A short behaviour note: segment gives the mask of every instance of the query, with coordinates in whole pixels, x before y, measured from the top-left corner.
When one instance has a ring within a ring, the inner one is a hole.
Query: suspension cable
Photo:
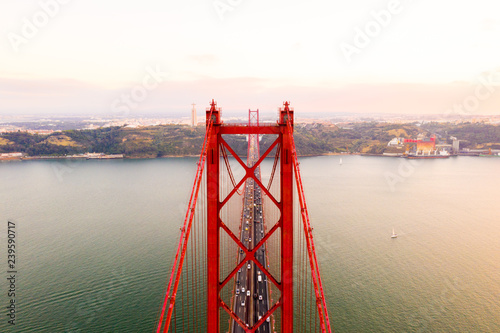
[[[324,295],[323,286],[319,272],[319,268],[315,249],[311,226],[306,203],[302,183],[299,165],[293,135],[290,135],[293,165],[298,193],[305,236],[309,257],[312,278],[316,296],[316,300],[320,322],[321,330],[324,332],[331,332],[331,327],[327,310],[326,301]],[[285,109],[287,113],[287,120],[286,120],[289,133],[293,132],[290,113],[287,105]]]
[[[169,307],[163,331],[164,333],[168,332],[169,327],[176,299],[177,290],[181,274],[188,241],[191,229],[193,218],[198,197],[199,190],[202,179],[208,146],[211,134],[213,124],[212,113],[210,113],[207,130],[205,134],[204,142],[198,163],[197,171],[186,214],[183,226],[181,229],[181,233],[177,250],[175,257],[169,282],[165,296],[156,332],[159,333],[163,324],[163,320],[167,304]],[[173,290],[171,291],[172,285],[173,283]]]

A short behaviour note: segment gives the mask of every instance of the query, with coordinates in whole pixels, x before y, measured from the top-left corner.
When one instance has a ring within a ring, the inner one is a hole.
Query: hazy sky
[[[290,100],[297,111],[424,113],[500,114],[500,0],[443,0],[327,1],[193,0],[175,1],[161,0],[126,1],[110,0],[25,0],[21,1],[2,1],[0,7],[0,114],[16,113],[49,114],[58,113],[129,114],[152,111],[168,114],[185,110],[188,115],[191,103],[197,103],[199,114],[213,97],[224,110],[245,112],[249,108],[272,112],[285,100]]]

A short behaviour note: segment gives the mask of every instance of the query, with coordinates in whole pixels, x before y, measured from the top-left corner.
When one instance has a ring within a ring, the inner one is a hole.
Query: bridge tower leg
[[[259,126],[259,109],[253,111],[249,109],[249,117],[248,126]],[[247,161],[247,164],[250,160],[250,149],[252,140],[257,140],[257,143],[259,138],[259,134],[249,134],[248,137]],[[260,151],[258,150],[257,154],[260,158]],[[257,149],[259,149],[259,144],[258,146],[257,144]]]
[[[208,127],[210,119],[213,123],[213,125],[207,151],[207,251],[207,333],[220,333],[220,327],[219,318],[220,304],[220,235],[219,231],[220,225],[220,219],[219,215],[221,207],[219,195],[219,149],[220,127],[221,122],[220,115],[220,109],[216,108],[216,103],[212,100],[211,107],[206,114]]]
[[[280,109],[279,124],[282,138],[281,153],[281,201],[281,265],[282,269],[281,273],[282,293],[282,318],[281,323],[282,327],[281,332],[293,332],[293,253],[294,249],[293,238],[293,173],[292,150],[292,144],[293,126],[287,127],[288,116],[292,118],[290,119],[293,124],[293,111],[288,108],[289,103],[285,101],[285,108]]]

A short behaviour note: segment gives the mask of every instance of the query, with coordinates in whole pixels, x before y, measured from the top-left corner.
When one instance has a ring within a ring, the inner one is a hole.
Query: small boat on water
[[[340,158],[339,163],[339,165],[342,165],[342,158]]]
[[[396,235],[395,231],[393,227],[391,238],[397,238],[397,233]]]

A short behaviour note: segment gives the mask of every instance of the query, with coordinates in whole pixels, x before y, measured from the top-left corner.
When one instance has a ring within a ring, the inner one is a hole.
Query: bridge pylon
[[[228,321],[229,333],[251,332],[260,333],[306,331],[331,332],[324,294],[302,182],[294,139],[294,111],[286,101],[278,111],[278,119],[274,122],[260,122],[259,110],[250,110],[248,123],[224,123],[216,103],[213,99],[206,111],[206,132],[192,191],[180,236],[179,243],[158,321],[157,333],[176,332],[178,326],[183,331],[217,333],[227,330],[224,321]],[[241,136],[248,136],[248,147],[244,159],[245,149]],[[275,158],[271,168],[266,158]],[[263,169],[271,173],[260,176]]]
[[[246,261],[242,261],[232,270],[232,274],[220,281],[221,264],[220,257],[221,241],[220,234],[226,232],[237,242],[239,247],[244,251],[248,260],[253,262],[276,286],[281,291],[281,298],[277,303],[281,308],[281,332],[293,332],[293,253],[294,249],[293,234],[293,182],[292,143],[293,127],[287,126],[289,120],[293,120],[293,110],[289,109],[287,101],[276,123],[263,125],[259,123],[258,111],[249,111],[249,122],[247,126],[227,124],[221,122],[220,109],[216,107],[216,103],[212,101],[210,109],[207,109],[207,126],[212,121],[212,129],[207,152],[207,283],[207,295],[208,299],[207,308],[208,325],[209,333],[220,333],[219,321],[221,308],[225,309],[235,321],[242,321],[222,299],[219,294],[225,284],[233,277]],[[220,217],[221,211],[230,198],[247,179],[252,179],[260,188],[275,203],[281,217],[275,227],[266,234],[261,242],[268,238],[280,228],[281,263],[272,263],[281,267],[280,277],[274,276],[255,258],[255,253],[259,246],[249,248],[224,225]],[[223,136],[233,134],[256,136],[267,134],[274,134],[278,137],[256,162],[242,163],[243,159],[228,145]],[[225,147],[245,170],[245,175],[227,197],[220,197],[220,175],[221,171],[220,152],[220,147]],[[254,171],[276,146],[279,150],[280,162],[280,184],[279,197],[274,197],[261,182]],[[250,323],[242,322],[249,327]]]

